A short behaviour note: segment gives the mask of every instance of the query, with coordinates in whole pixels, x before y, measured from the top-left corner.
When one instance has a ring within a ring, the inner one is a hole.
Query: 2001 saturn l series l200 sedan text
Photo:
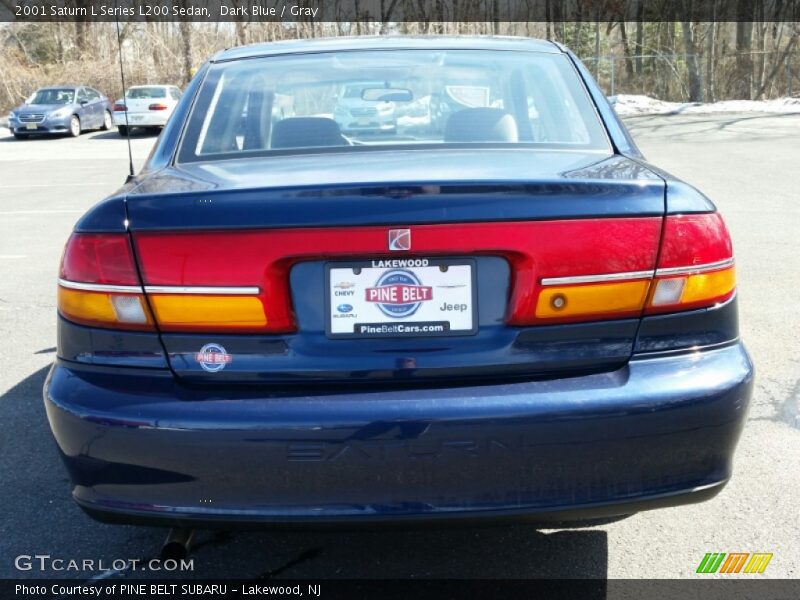
[[[182,526],[521,515],[561,520],[602,518],[709,499],[731,478],[734,449],[746,417],[754,372],[738,335],[733,251],[728,233],[713,204],[698,191],[646,163],[595,83],[574,55],[554,43],[524,39],[379,37],[259,45],[223,51],[201,68],[182,97],[140,175],[82,216],[64,250],[58,288],[58,356],[44,391],[48,417],[80,507],[101,520]],[[342,91],[359,86],[361,98],[346,135],[333,115]],[[397,124],[390,133],[368,126],[388,103]]]

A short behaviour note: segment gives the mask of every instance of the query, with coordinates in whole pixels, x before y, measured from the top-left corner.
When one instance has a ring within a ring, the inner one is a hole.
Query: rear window
[[[138,88],[132,88],[127,91],[127,99],[161,99],[166,98],[166,89],[162,87],[140,87]]]
[[[181,162],[242,157],[278,153],[340,152],[458,144],[517,145],[588,150],[611,151],[606,132],[574,67],[565,55],[530,52],[463,50],[385,50],[278,56],[212,65],[199,92],[178,156]]]

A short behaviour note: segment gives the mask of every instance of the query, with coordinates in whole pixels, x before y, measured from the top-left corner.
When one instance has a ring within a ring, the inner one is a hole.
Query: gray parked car
[[[83,130],[94,129],[110,129],[112,125],[111,105],[109,99],[95,89],[83,86],[59,86],[40,88],[23,105],[12,110],[8,118],[8,128],[17,139],[23,139],[32,134],[66,134],[76,138]]]

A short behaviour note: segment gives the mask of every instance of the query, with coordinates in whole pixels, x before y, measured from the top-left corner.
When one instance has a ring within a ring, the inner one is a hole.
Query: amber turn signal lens
[[[692,275],[688,277],[685,285],[683,294],[681,299],[682,303],[694,303],[726,297],[734,290],[736,283],[735,268],[732,267],[724,270],[707,273]]]
[[[735,267],[731,267],[714,271],[661,278],[657,279],[652,295],[648,304],[651,310],[661,312],[668,310],[696,308],[706,306],[729,299],[736,287]]]
[[[266,326],[267,320],[262,302],[258,297],[248,296],[220,296],[152,294],[150,300],[159,326],[164,330],[191,330],[195,328],[253,329]]]
[[[59,285],[58,292],[58,309],[62,316],[69,320],[80,324],[110,328],[135,329],[153,330],[152,321],[146,303],[141,295],[135,294],[120,294],[116,293],[70,289]]]
[[[542,319],[571,319],[576,317],[630,314],[638,313],[643,308],[650,283],[649,279],[617,283],[609,283],[546,287],[540,293],[536,308],[536,317]]]

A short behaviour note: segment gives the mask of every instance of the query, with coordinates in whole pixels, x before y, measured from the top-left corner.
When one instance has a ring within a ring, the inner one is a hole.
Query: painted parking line
[[[80,183],[63,183],[41,184],[18,184],[0,185],[0,189],[21,188],[30,188],[53,187],[80,186],[108,186],[112,184],[109,182],[82,182]]]
[[[81,214],[85,212],[85,210],[77,209],[43,209],[41,210],[29,210],[7,211],[0,211],[0,215],[26,215],[49,214]]]

